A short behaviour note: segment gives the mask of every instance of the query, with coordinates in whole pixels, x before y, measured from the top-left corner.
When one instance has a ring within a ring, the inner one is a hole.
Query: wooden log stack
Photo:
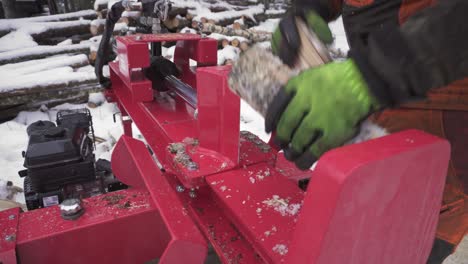
[[[42,105],[52,106],[67,102],[83,102],[87,100],[88,93],[103,90],[94,76],[93,65],[100,40],[100,36],[104,30],[105,21],[108,11],[108,3],[100,0],[93,10],[87,10],[70,13],[18,19],[5,19],[0,22],[0,38],[15,31],[19,31],[30,35],[37,46],[32,45],[0,52],[0,76],[6,76],[0,84],[0,120],[13,117],[20,111],[36,109]],[[278,10],[271,10],[264,12],[261,8],[260,2],[250,1],[222,0],[224,1],[200,0],[201,5],[209,8],[212,13],[204,13],[207,17],[199,16],[196,9],[192,6],[183,6],[184,2],[179,2],[180,7],[175,4],[164,24],[172,32],[196,32],[218,39],[218,49],[234,49],[237,53],[245,51],[254,44],[258,42],[268,42],[271,38],[271,32],[256,30],[251,28],[266,20],[283,16],[284,11]],[[127,16],[123,17],[116,26],[114,33],[119,33],[121,29],[136,24],[138,17]],[[235,60],[230,57],[219,63],[232,64]],[[175,43],[165,43],[167,48]],[[275,2],[285,2],[280,0]]]

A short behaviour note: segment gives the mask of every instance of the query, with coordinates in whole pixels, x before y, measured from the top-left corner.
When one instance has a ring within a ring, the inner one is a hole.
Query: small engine
[[[94,146],[94,133],[91,114],[88,109],[79,109],[75,110],[62,110],[57,113],[56,125],[49,121],[38,121],[31,124],[26,128],[29,139],[27,150],[23,153],[25,170],[19,172],[20,177],[24,177],[24,191],[28,210],[56,205],[69,198],[83,198],[125,188],[127,187],[115,179],[111,173],[109,161],[99,160],[95,165]]]

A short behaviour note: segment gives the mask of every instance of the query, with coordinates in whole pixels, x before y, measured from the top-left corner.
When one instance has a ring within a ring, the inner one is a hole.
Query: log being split
[[[229,79],[229,87],[264,117],[266,116],[268,107],[281,88],[285,86],[289,79],[296,75],[302,70],[320,65],[330,61],[330,57],[326,48],[301,20],[297,18],[296,22],[300,35],[301,47],[298,51],[298,58],[294,67],[291,68],[286,65],[276,56],[269,51],[257,46],[247,50],[238,60],[231,71]]]
[[[286,65],[275,55],[263,48],[256,46],[246,51],[237,61],[232,68],[229,78],[229,86],[231,90],[237,94],[264,117],[268,118],[267,113],[269,107],[280,90],[286,85],[290,78],[294,77],[301,71],[305,69],[315,67],[331,61],[330,55],[325,47],[318,39],[312,31],[311,33],[302,22],[297,22],[300,35],[301,43],[298,58],[294,67],[291,68]],[[385,130],[369,122],[362,122],[360,134],[346,144],[356,143],[382,136],[388,134]]]

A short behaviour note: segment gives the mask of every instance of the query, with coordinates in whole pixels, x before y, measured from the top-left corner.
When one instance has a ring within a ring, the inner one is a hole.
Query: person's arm
[[[307,169],[321,156],[329,150],[340,146],[359,132],[360,124],[370,114],[382,108],[400,104],[410,100],[423,98],[429,89],[443,86],[458,79],[468,76],[468,28],[464,22],[468,9],[468,1],[464,0],[445,1],[414,16],[401,28],[387,28],[377,32],[371,32],[367,45],[358,45],[362,50],[351,50],[350,58],[342,62],[333,62],[303,71],[297,76],[292,78],[278,94],[268,108],[265,126],[267,132],[276,131],[275,141],[284,151],[286,159],[294,162],[299,169]]]
[[[372,32],[369,36],[368,45],[365,50],[354,50],[350,51],[350,57],[355,60],[372,93],[383,105],[390,106],[398,105],[407,101],[423,98],[429,89],[442,87],[454,81],[468,76],[468,27],[466,23],[466,15],[468,11],[468,0],[452,0],[450,1],[441,1],[437,4],[421,11],[413,16],[399,29],[383,29],[377,32]]]

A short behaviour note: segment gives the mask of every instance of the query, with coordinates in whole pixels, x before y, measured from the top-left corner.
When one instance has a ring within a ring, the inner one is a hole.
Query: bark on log
[[[36,110],[43,105],[47,106],[49,108],[62,104],[67,103],[84,103],[88,101],[89,93],[94,92],[102,91],[101,87],[96,89],[82,90],[80,91],[67,93],[63,94],[63,93],[55,95],[54,97],[49,97],[52,95],[47,95],[47,97],[41,96],[35,97],[35,100],[31,100],[30,102],[7,107],[0,107],[0,120],[7,120],[16,117],[20,111],[29,111]]]
[[[244,41],[240,43],[240,48],[242,52],[244,52],[250,48],[250,46],[248,42]]]
[[[101,34],[104,32],[105,24],[105,19],[95,19],[97,20],[93,20],[90,25],[90,33],[94,36],[96,36]]]
[[[230,42],[231,46],[238,47],[239,47],[240,43],[241,42],[237,39],[234,39]]]
[[[45,39],[43,40],[41,44],[46,45],[55,45],[65,40],[70,39],[72,40],[72,44],[78,44],[82,41],[87,40],[93,37],[94,36],[90,33],[85,33],[87,34],[74,35],[70,37],[56,37]]]
[[[97,11],[97,18],[100,19],[105,19],[107,17],[108,9],[104,9],[100,11]]]
[[[0,92],[0,107],[4,108],[16,105],[27,104],[32,102],[50,100],[54,98],[65,98],[70,95],[73,95],[80,92],[93,92],[102,90],[102,86],[95,80],[87,80],[85,81],[78,81],[66,82],[49,85],[39,85],[35,87],[31,88],[18,89],[2,92]]]
[[[266,19],[270,19],[283,18],[284,17],[286,13],[275,13],[273,14],[262,13],[254,15],[254,17],[258,24],[258,22],[261,22],[268,20]]]
[[[183,17],[185,17],[186,16],[188,12],[188,8],[183,8],[175,7],[171,9],[171,10],[168,14],[168,18],[171,19],[175,18],[179,15]]]
[[[55,0],[47,0],[48,5],[49,9],[49,11],[51,15],[58,14],[58,9],[57,4]]]
[[[95,50],[91,51],[88,57],[91,65],[94,65],[97,57],[97,51],[93,51]]]
[[[229,41],[226,39],[221,39],[220,44],[221,42],[221,47],[223,48],[229,45]]]
[[[1,37],[11,32],[16,30],[21,27],[28,28],[28,23],[36,23],[55,22],[59,22],[72,21],[80,19],[88,20],[92,20],[97,18],[97,14],[92,10],[84,10],[80,11],[71,13],[54,15],[33,17],[27,18],[23,18],[11,20],[5,20],[5,23],[8,23],[12,25],[10,28],[5,28],[0,31],[0,37]]]
[[[11,64],[3,66],[0,66],[0,70],[1,74],[9,75],[8,74],[9,71],[14,71],[15,74],[19,75],[32,74],[41,72],[62,67],[70,67],[76,69],[89,65],[89,61],[85,55],[81,54],[82,55],[68,56],[62,56],[50,58],[35,60],[19,63]],[[0,84],[0,89],[2,88],[2,84]],[[4,79],[3,85],[5,85],[5,81]]]
[[[163,22],[164,24],[170,31],[177,32],[186,27],[192,26],[191,25],[191,21],[187,19],[183,18],[170,18]]]
[[[1,2],[4,12],[5,19],[6,18],[16,18],[20,16],[20,15],[16,7],[16,1],[14,0],[2,0]]]
[[[105,19],[98,19],[100,20],[95,20],[90,24],[89,31],[92,36],[95,36],[102,35],[104,31],[105,27]],[[131,19],[126,18],[119,20],[119,21],[114,28],[113,35],[115,35],[119,34],[122,28],[122,27],[127,26]]]
[[[104,3],[100,4],[96,6],[95,6],[94,10],[99,12],[100,11],[104,10],[108,8],[108,3]]]
[[[237,30],[212,24],[205,23],[202,27],[202,31],[206,33],[215,33],[222,34],[228,36],[240,36],[248,39],[253,42],[258,42],[269,41],[271,38],[271,33],[262,31],[258,31],[249,29],[241,30]]]
[[[0,30],[0,38],[6,35],[12,31],[10,30]]]
[[[52,15],[46,16],[42,16],[27,18],[21,19],[17,21],[19,22],[51,22],[55,22],[72,21],[81,19],[88,20],[92,20],[97,18],[97,13],[92,10],[83,10],[81,11],[74,12],[63,14]]]
[[[46,44],[48,40],[48,39],[58,37],[70,37],[74,35],[81,35],[90,33],[90,27],[91,21],[90,21],[82,23],[69,26],[63,26],[63,28],[60,24],[58,27],[53,27],[53,26],[49,28],[45,31],[37,34],[33,34],[31,35],[36,42],[40,45]]]
[[[39,46],[31,48],[28,48],[11,51],[0,53],[0,65],[12,63],[16,63],[25,61],[45,58],[51,56],[62,54],[84,54],[88,55],[90,51],[89,49],[89,45],[83,44],[75,44],[77,45],[61,46]]]

